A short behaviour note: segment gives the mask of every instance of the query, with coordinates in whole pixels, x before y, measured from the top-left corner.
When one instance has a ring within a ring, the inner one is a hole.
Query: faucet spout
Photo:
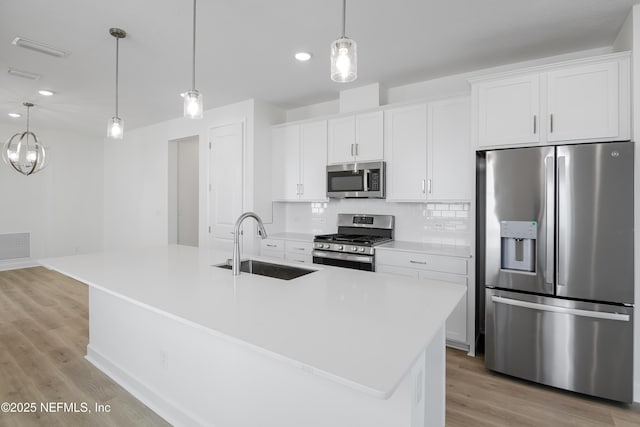
[[[240,228],[243,221],[247,218],[252,217],[257,221],[259,233],[262,239],[267,239],[267,234],[264,225],[260,217],[256,213],[252,212],[245,212],[238,218],[235,224],[234,229],[234,234],[232,264],[232,271],[234,276],[240,275],[240,264],[241,260],[240,247]]]

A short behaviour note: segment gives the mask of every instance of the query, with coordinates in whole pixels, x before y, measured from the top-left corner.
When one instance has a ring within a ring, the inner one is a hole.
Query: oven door
[[[361,270],[366,271],[375,271],[374,257],[366,255],[359,255],[347,253],[336,252],[317,250],[313,250],[312,254],[313,256],[313,263]]]
[[[363,163],[332,165],[327,166],[327,196],[331,198],[384,198],[384,162],[371,162],[367,163]]]

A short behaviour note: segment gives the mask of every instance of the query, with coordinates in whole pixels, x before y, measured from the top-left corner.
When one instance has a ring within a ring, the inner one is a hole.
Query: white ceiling
[[[287,109],[337,98],[340,90],[376,82],[388,87],[524,60],[611,45],[636,0],[348,0],[347,5],[347,34],[359,44],[358,80],[348,84],[333,83],[329,77],[329,45],[341,32],[341,0],[199,0],[198,7],[196,88],[204,94],[205,109],[255,97]],[[182,101],[178,94],[191,87],[192,0],[3,0],[0,6],[0,123],[10,123],[18,129],[24,126],[24,119],[10,119],[7,112],[24,111],[23,100],[38,104],[32,112],[32,126],[85,132],[99,138],[105,135],[107,119],[114,114],[115,40],[107,31],[111,26],[125,29],[129,36],[120,42],[120,116],[125,120],[127,130],[182,116]],[[56,58],[13,46],[10,42],[18,35],[72,52],[67,58]],[[31,81],[6,74],[9,66],[43,75],[39,81]],[[312,51],[313,57],[309,63],[298,63],[292,56],[298,50]],[[58,93],[47,99],[36,91],[45,88]]]

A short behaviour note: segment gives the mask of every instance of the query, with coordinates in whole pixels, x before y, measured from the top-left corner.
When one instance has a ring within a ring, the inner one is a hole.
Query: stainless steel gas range
[[[394,216],[388,215],[344,214],[338,214],[338,233],[314,236],[313,263],[370,271],[375,271],[375,246],[388,242],[393,240]]]

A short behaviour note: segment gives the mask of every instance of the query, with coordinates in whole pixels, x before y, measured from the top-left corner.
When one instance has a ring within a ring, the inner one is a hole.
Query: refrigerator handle
[[[605,312],[571,308],[560,307],[556,306],[507,298],[494,295],[490,297],[492,302],[536,310],[567,314],[584,317],[604,319],[607,320],[625,321],[627,322],[631,320],[628,314]]]
[[[546,244],[545,251],[544,278],[546,284],[553,284],[554,242],[554,235],[555,211],[554,213],[555,200],[554,187],[555,189],[554,176],[555,168],[553,156],[547,156],[545,159],[545,235]]]
[[[567,272],[566,265],[567,259],[565,251],[567,247],[567,232],[568,220],[567,216],[568,204],[567,195],[566,160],[565,156],[560,155],[557,157],[558,183],[558,202],[557,204],[558,240],[556,260],[557,260],[557,286],[566,286],[567,282]]]

